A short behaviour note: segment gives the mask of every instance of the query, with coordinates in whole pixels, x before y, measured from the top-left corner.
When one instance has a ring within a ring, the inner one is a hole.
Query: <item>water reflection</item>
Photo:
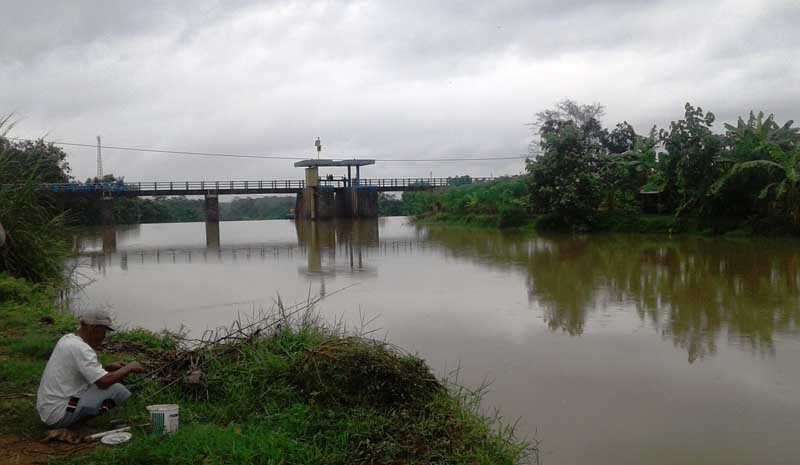
[[[326,278],[332,278],[339,273],[346,273],[351,274],[358,273],[363,276],[375,276],[377,269],[365,263],[365,257],[369,249],[375,249],[379,247],[379,224],[377,219],[356,219],[358,220],[318,222],[314,221],[295,221],[298,247],[307,255],[307,264],[298,268],[299,273],[311,280],[319,283],[318,294],[323,297],[327,295]]]
[[[256,261],[297,264],[298,275],[318,285],[318,293],[326,294],[326,282],[340,275],[349,279],[376,279],[382,255],[420,257],[433,254],[523,274],[530,307],[540,309],[550,330],[576,336],[583,335],[588,321],[613,311],[635,313],[662,336],[687,352],[690,363],[716,353],[721,339],[769,357],[775,353],[775,335],[797,333],[800,316],[800,254],[796,241],[782,240],[739,241],[714,238],[607,235],[587,236],[539,236],[420,225],[406,230],[400,236],[380,237],[378,219],[353,221],[280,223],[292,226],[293,234],[251,243],[253,236],[235,237],[236,229],[229,230],[232,237],[226,240],[218,222],[205,224],[205,243],[197,241],[202,232],[176,234],[176,242],[171,247],[160,238],[142,241],[139,226],[98,229],[76,238],[74,244],[91,267],[105,275],[108,267],[116,265],[125,272],[132,265]]]
[[[109,255],[116,252],[116,230],[112,227],[107,227],[103,229],[102,238],[102,250],[103,254]]]
[[[309,277],[328,275],[344,272],[369,274],[376,273],[376,268],[367,264],[367,256],[375,253],[412,254],[416,248],[409,245],[413,240],[404,239],[386,242],[379,242],[379,219],[360,219],[355,221],[333,222],[310,222],[299,221],[295,223],[295,241],[227,243],[223,240],[219,223],[204,223],[205,245],[180,243],[173,246],[166,246],[158,244],[138,246],[139,226],[109,226],[102,229],[87,230],[73,237],[73,254],[89,259],[87,265],[103,273],[108,266],[117,264],[125,271],[131,261],[141,263],[191,263],[198,260],[202,262],[245,259],[278,260],[285,258],[292,259],[295,254],[306,255],[307,265],[299,268],[300,272]],[[125,245],[118,250],[117,239]]]
[[[298,244],[308,255],[307,266],[299,268],[301,272],[306,273],[324,275],[332,275],[338,272],[361,273],[373,273],[377,270],[365,263],[365,256],[370,249],[376,249],[380,247],[378,221],[374,219],[360,219],[352,221],[322,222],[300,221],[295,222]],[[337,263],[337,254],[341,257]]]
[[[525,271],[529,301],[543,309],[548,326],[553,330],[580,336],[592,314],[601,310],[634,308],[641,319],[648,321],[666,338],[687,351],[689,362],[716,353],[718,340],[723,337],[731,343],[747,346],[764,355],[774,355],[776,333],[797,333],[800,319],[800,253],[795,241],[743,241],[685,237],[673,239],[667,237],[610,235],[588,236],[554,236],[531,238],[516,234],[471,231],[439,227],[421,226],[416,228],[419,236],[448,250],[456,256],[490,266],[518,269]]]
[[[206,248],[212,250],[216,250],[220,248],[220,229],[219,222],[206,222],[205,224],[206,244]]]

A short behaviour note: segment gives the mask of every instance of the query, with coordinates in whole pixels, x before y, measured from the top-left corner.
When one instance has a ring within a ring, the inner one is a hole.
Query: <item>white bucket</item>
[[[152,433],[156,435],[173,434],[178,431],[179,423],[179,406],[175,404],[148,405],[146,408],[150,414],[151,428]]]

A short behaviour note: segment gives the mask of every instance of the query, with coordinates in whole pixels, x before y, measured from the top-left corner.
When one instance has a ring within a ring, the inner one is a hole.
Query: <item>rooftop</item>
[[[375,163],[375,159],[348,159],[342,160],[320,159],[308,159],[293,163],[295,167],[337,167],[360,166],[371,165]]]

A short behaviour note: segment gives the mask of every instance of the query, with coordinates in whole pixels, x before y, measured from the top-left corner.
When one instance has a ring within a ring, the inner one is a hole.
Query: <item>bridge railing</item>
[[[173,181],[139,182],[75,183],[57,183],[43,184],[41,188],[53,192],[83,192],[114,193],[118,194],[144,192],[148,195],[156,195],[161,192],[173,194],[183,192],[206,192],[227,191],[252,192],[256,193],[267,190],[299,190],[305,188],[305,180],[256,180],[254,181]],[[421,189],[465,185],[492,181],[495,178],[475,177],[464,177],[446,178],[365,178],[352,180],[354,186],[373,187],[384,189]],[[342,187],[346,185],[346,180],[342,178],[326,178],[319,179],[320,185],[328,187]]]
[[[353,186],[385,188],[426,188],[443,187],[465,185],[477,183],[484,183],[494,180],[494,178],[480,177],[470,177],[430,178],[364,178],[359,180],[353,179]],[[338,186],[343,185],[345,179],[339,178],[332,179],[320,178],[320,184],[327,186]]]
[[[131,192],[169,192],[192,191],[205,191],[212,192],[222,190],[258,191],[267,189],[280,190],[301,189],[305,187],[305,180],[259,180],[255,181],[176,181],[143,182],[121,183],[75,183],[43,184],[43,189],[55,192],[108,192],[112,193]]]

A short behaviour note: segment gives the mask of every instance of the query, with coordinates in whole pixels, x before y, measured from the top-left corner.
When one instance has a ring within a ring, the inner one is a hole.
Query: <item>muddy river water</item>
[[[352,325],[375,316],[374,333],[426,358],[433,369],[443,375],[460,364],[461,381],[468,386],[493,381],[484,403],[511,421],[519,419],[519,431],[540,440],[545,465],[707,464],[800,464],[800,241],[620,235],[536,235],[410,224],[404,217],[368,221],[311,224],[286,221],[152,224],[86,232],[76,240],[83,279],[91,282],[76,301],[82,307],[111,306],[122,323],[156,330],[183,326],[194,333],[228,324],[235,317],[270,308],[277,295],[289,303],[305,300],[310,293],[328,295],[319,308],[326,319],[341,318]]]

